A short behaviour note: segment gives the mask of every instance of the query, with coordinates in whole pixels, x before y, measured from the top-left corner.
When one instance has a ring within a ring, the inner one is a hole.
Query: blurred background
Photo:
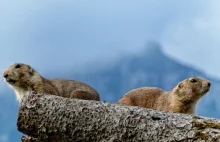
[[[2,73],[6,67],[16,62],[20,62],[29,64],[43,76],[47,78],[62,78],[80,80],[94,87],[101,94],[101,100],[112,102],[117,102],[122,95],[134,88],[146,86],[152,86],[159,87],[167,91],[172,89],[176,84],[184,79],[195,75],[196,76],[208,79],[212,82],[212,87],[209,93],[200,100],[196,109],[196,114],[207,117],[220,118],[220,86],[220,68],[219,64],[220,58],[220,0],[140,0],[136,1],[132,0],[80,0],[76,1],[70,0],[20,0],[19,2],[14,0],[0,0],[0,73]],[[0,87],[0,142],[20,142],[20,137],[22,134],[18,132],[16,124],[18,107],[14,92],[3,80],[1,76]]]

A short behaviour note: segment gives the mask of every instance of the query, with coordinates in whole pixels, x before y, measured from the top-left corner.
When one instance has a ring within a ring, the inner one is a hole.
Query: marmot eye
[[[16,68],[20,68],[21,66],[22,65],[18,64],[14,67]]]
[[[194,83],[198,81],[196,79],[192,79],[191,78],[190,82]]]

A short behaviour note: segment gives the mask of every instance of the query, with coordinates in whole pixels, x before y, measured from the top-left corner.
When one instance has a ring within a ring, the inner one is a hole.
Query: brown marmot
[[[154,109],[162,111],[166,111],[170,112],[179,113],[194,114],[195,112],[195,107],[198,100],[210,90],[211,83],[207,80],[195,77],[193,77],[184,80],[177,85],[172,91],[168,92],[165,91],[161,89],[154,87],[144,87],[132,90],[124,95],[118,102],[119,104],[133,106],[137,106],[141,107]]]
[[[43,77],[38,73],[29,65],[21,63],[16,63],[12,65],[11,65],[4,71],[3,76],[5,80],[14,90],[16,94],[16,96],[19,102],[20,102],[24,94],[29,92],[47,94],[55,95],[65,97],[72,98],[76,98],[86,100],[95,100],[99,101],[100,100],[99,95],[95,89],[94,89],[90,86],[84,83],[74,80],[54,79],[49,80]]]

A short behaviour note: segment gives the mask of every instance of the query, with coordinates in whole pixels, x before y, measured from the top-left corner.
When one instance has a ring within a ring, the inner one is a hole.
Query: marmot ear
[[[181,88],[183,87],[183,85],[180,81],[180,83],[178,83],[178,87]]]
[[[33,68],[28,65],[29,71],[29,72],[32,76],[34,72]]]

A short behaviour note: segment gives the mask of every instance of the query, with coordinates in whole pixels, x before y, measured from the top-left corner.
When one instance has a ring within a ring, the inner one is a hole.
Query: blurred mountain
[[[171,89],[177,85],[177,83],[189,77],[193,76],[202,77],[211,81],[212,83],[212,87],[209,93],[200,100],[196,110],[196,114],[208,117],[220,118],[220,106],[218,102],[220,98],[217,92],[220,92],[220,81],[216,79],[210,77],[201,71],[198,70],[193,67],[180,63],[174,59],[167,56],[163,51],[160,45],[156,42],[149,42],[144,50],[137,54],[128,55],[120,59],[115,63],[106,63],[106,65],[94,71],[90,66],[86,72],[77,73],[73,74],[63,73],[56,73],[48,75],[44,75],[45,77],[49,77],[65,76],[70,79],[74,79],[82,81],[87,83],[94,87],[101,95],[101,100],[112,102],[117,102],[124,94],[132,89],[145,86],[152,86],[159,87],[167,91],[171,90]],[[1,115],[0,120],[0,142],[4,138],[6,138],[2,136],[8,135],[8,141],[13,142],[19,142],[21,134],[16,130],[16,126],[17,112],[18,106],[15,102],[12,89],[10,92],[4,92],[4,95],[0,95],[1,99],[0,101],[1,105],[0,112]]]
[[[116,102],[123,95],[127,92],[135,88],[146,86],[153,86],[161,88],[167,91],[172,90],[177,84],[179,82],[187,78],[194,76],[201,77],[210,80],[212,83],[212,87],[209,93],[200,100],[196,109],[196,114],[209,117],[220,117],[220,104],[218,100],[220,96],[218,96],[218,92],[220,92],[220,80],[210,77],[203,72],[195,68],[185,64],[179,62],[166,55],[163,51],[161,45],[156,42],[150,42],[146,45],[147,47],[140,53],[134,54],[124,57],[123,57],[114,64],[108,64],[101,69],[95,72],[89,72],[85,74],[75,74],[75,78],[83,81],[91,85],[98,90],[101,95],[101,99],[112,102]]]

